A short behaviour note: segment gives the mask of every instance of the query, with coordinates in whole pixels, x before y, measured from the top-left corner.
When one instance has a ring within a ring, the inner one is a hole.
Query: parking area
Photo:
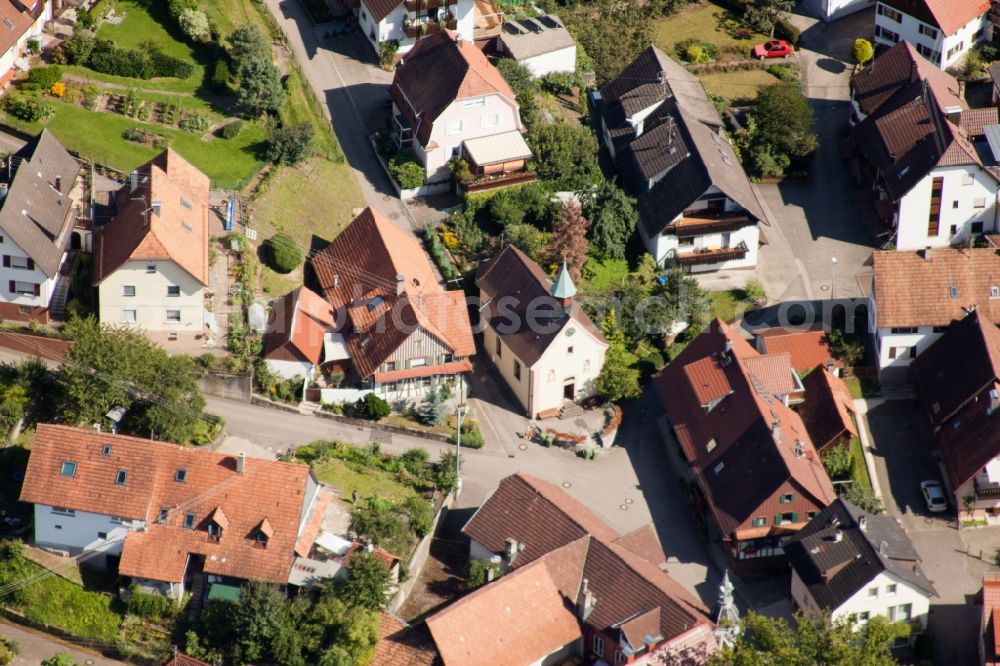
[[[979,552],[992,553],[1000,543],[1000,528],[959,531],[954,506],[944,513],[933,514],[928,511],[920,490],[920,481],[930,479],[941,480],[941,471],[935,454],[936,446],[919,404],[913,399],[899,400],[869,400],[868,417],[877,474],[887,512],[901,521],[921,557],[923,570],[939,595],[931,600],[930,631],[933,637],[934,664],[978,664],[978,633],[980,608],[975,603],[984,572],[992,565],[974,555]]]

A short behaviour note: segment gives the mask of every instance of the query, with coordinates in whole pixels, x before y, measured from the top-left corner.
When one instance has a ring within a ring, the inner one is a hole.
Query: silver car
[[[940,482],[932,480],[921,481],[921,490],[927,506],[928,510],[932,512],[942,512],[948,510],[948,503],[942,486]]]

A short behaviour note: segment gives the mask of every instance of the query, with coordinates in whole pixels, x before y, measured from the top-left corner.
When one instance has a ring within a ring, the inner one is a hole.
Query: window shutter
[[[791,517],[792,515],[792,521],[793,523],[798,522],[798,513],[796,512],[792,512]]]
[[[16,293],[15,286],[15,281],[11,280],[9,282],[9,293],[13,294]]]
[[[3,255],[3,267],[10,267],[11,263],[11,259],[10,255]]]
[[[774,517],[774,524],[777,525],[781,523],[781,514],[776,514]]]
[[[37,284],[34,284],[34,293],[35,297],[40,296],[40,284],[35,283]]]
[[[30,270],[34,270],[35,266],[33,259],[29,258],[27,260],[27,269]]]

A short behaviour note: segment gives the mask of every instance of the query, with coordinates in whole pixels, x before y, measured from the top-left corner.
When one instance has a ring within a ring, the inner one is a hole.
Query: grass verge
[[[863,449],[859,438],[853,437],[850,442],[851,463],[850,476],[855,485],[861,488],[868,494],[872,494],[873,490],[865,462]]]
[[[629,274],[629,265],[627,259],[621,259],[589,257],[584,265],[584,281],[581,286],[584,291],[597,294],[609,292],[621,288],[624,278]]]
[[[707,93],[722,96],[731,102],[749,100],[754,99],[761,88],[778,82],[777,78],[764,69],[754,69],[725,72],[717,72],[697,75]]]
[[[744,292],[739,289],[722,291],[709,291],[708,294],[711,302],[712,316],[717,317],[728,323],[741,316],[748,306]]]

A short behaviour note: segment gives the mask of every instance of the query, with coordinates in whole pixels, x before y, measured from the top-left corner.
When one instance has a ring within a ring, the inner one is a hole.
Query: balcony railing
[[[405,0],[403,4],[407,11],[413,13],[445,7],[448,7],[456,4],[457,0]]]
[[[742,240],[738,246],[730,248],[704,249],[682,254],[677,254],[676,258],[678,263],[683,266],[717,263],[725,261],[744,258],[749,250]]]
[[[528,172],[519,171],[521,172],[514,172],[482,177],[467,184],[464,187],[467,192],[477,192],[511,185],[519,183],[531,182],[537,179],[537,175],[534,171]]]
[[[418,38],[435,34],[443,29],[443,23],[436,21],[421,21],[419,22],[404,23],[404,34],[409,38]]]
[[[1000,485],[990,484],[986,484],[980,485],[978,479],[975,483],[975,494],[977,498],[984,499],[993,499],[1000,498]]]

